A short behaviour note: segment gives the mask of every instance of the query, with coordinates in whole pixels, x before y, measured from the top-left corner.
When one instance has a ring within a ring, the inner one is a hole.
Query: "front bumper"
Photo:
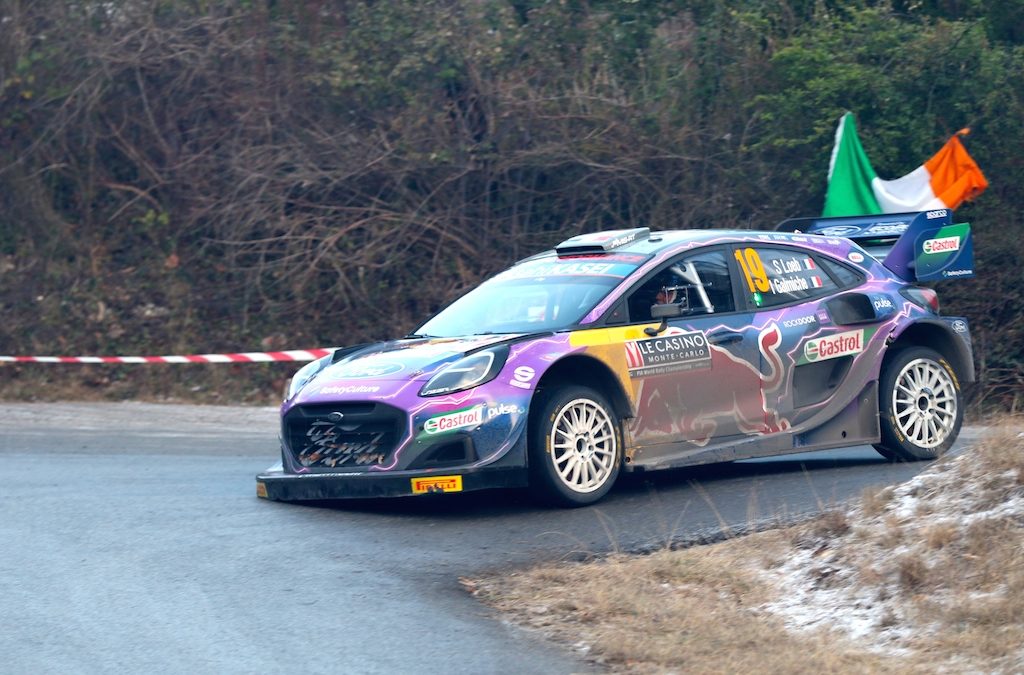
[[[445,492],[460,492],[496,488],[523,487],[529,483],[526,467],[492,466],[468,469],[452,469],[430,472],[404,472],[341,474],[320,473],[314,474],[286,474],[279,464],[256,476],[257,496],[274,501],[303,501],[410,496]]]

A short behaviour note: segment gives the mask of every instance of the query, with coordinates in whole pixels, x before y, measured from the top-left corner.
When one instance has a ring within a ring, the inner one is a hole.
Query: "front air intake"
[[[384,404],[366,402],[352,403],[346,403],[297,406],[288,412],[283,419],[282,434],[285,446],[297,464],[315,472],[345,471],[360,471],[387,462],[401,438],[406,424],[406,415],[400,410]]]

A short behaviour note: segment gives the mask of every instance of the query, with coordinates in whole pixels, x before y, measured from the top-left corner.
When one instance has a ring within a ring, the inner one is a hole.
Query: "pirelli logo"
[[[415,494],[420,494],[440,492],[459,492],[463,490],[461,474],[451,476],[438,476],[415,478],[411,479],[412,492]]]

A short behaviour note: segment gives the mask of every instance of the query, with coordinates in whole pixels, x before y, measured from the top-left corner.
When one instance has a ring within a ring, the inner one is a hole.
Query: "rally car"
[[[957,437],[963,418],[962,385],[975,377],[967,320],[940,315],[936,292],[920,282],[973,275],[970,225],[953,223],[950,210],[911,214],[788,220],[774,231],[653,231],[643,228],[580,235],[518,263],[475,288],[402,339],[342,348],[302,368],[292,379],[281,412],[281,462],[257,477],[258,496],[283,501],[414,495],[525,485],[550,502],[570,506],[594,503],[608,492],[621,473],[866,444],[893,460],[932,459],[946,451]]]

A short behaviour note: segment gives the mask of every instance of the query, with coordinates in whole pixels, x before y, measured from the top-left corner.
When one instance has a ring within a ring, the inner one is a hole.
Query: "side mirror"
[[[674,318],[682,316],[688,312],[687,302],[684,301],[679,303],[657,304],[652,306],[651,311],[652,319],[660,319],[661,322],[658,328],[649,327],[645,328],[645,333],[650,336],[656,336],[667,329],[667,322],[669,318]]]

